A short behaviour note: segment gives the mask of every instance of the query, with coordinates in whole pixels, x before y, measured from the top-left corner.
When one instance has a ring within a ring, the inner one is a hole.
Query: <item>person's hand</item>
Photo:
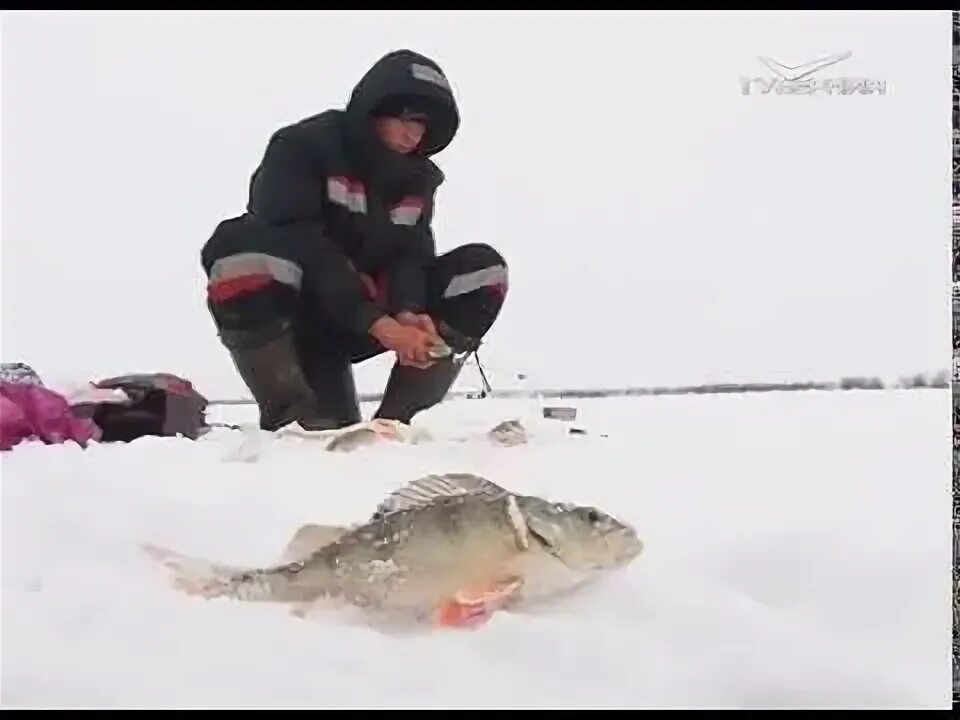
[[[405,325],[388,316],[383,316],[372,325],[369,332],[382,345],[387,349],[396,352],[400,363],[424,369],[430,367],[434,362],[430,355],[430,350],[437,344],[434,336],[417,326]]]
[[[428,314],[419,314],[408,311],[404,311],[396,314],[396,320],[402,325],[419,328],[426,332],[435,338],[438,343],[443,341],[439,335],[432,319]]]
[[[402,325],[406,326],[419,328],[430,335],[432,345],[437,346],[441,346],[446,345],[444,338],[440,336],[431,317],[427,314],[421,312],[420,314],[408,311],[402,311],[395,316],[397,321]]]

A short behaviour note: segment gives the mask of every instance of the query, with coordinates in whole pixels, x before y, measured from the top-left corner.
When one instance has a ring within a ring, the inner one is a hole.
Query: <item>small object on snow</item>
[[[347,427],[329,430],[313,431],[304,430],[294,425],[290,425],[276,432],[276,436],[286,436],[325,441],[327,450],[344,452],[349,451],[384,440],[406,443],[417,442],[418,436],[411,427],[398,421],[377,418],[369,421],[362,421]]]
[[[375,419],[369,422],[351,426],[338,433],[326,446],[326,450],[331,451],[348,452],[358,448],[385,440],[402,442],[407,438],[408,434],[404,432],[402,424],[397,421],[379,419]]]
[[[184,437],[195,440],[210,430],[204,415],[209,401],[198,392],[190,381],[175,374],[158,372],[154,373],[140,373],[108,378],[95,382],[86,397],[73,398],[72,405],[75,411],[93,420],[102,430],[101,442],[129,442],[144,436]],[[126,399],[96,397],[94,391],[120,392]]]
[[[570,427],[569,430],[569,434],[574,435],[586,435],[588,434],[586,429],[578,427]]]
[[[361,447],[377,443],[381,439],[382,435],[373,428],[367,427],[361,427],[349,431],[346,433],[333,438],[325,447],[326,450],[333,452],[349,452]]]
[[[488,438],[495,443],[501,445],[509,447],[527,443],[527,434],[526,430],[518,418],[502,422],[488,432]]]
[[[427,475],[389,494],[366,521],[351,527],[308,525],[297,530],[276,565],[260,568],[234,567],[187,556],[173,550],[149,544],[142,549],[171,572],[173,585],[188,594],[245,601],[286,603],[301,618],[323,601],[343,601],[376,620],[423,623],[448,627],[468,627],[488,619],[495,611],[562,594],[631,563],[644,549],[634,529],[596,508],[553,502],[539,497],[515,494],[479,476],[466,474]]]
[[[549,406],[543,408],[543,417],[547,419],[554,419],[568,421],[576,420],[577,412],[576,408],[572,407]]]
[[[244,431],[247,436],[239,449],[226,459],[232,461],[255,462],[260,455],[264,444],[285,438],[295,438],[299,440],[318,441],[324,444],[324,449],[333,452],[348,452],[384,441],[411,444],[428,441],[430,437],[428,433],[421,429],[415,429],[398,421],[379,418],[337,429],[312,431],[305,430],[293,423],[272,433],[261,432],[257,426],[252,425]]]
[[[28,384],[37,385],[43,387],[44,385],[39,375],[32,367],[25,363],[21,362],[14,362],[10,363],[0,363],[0,382],[7,383]]]

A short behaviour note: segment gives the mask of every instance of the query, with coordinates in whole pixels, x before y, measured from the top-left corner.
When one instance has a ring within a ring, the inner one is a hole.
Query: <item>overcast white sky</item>
[[[193,379],[210,397],[246,395],[206,313],[198,252],[218,221],[243,211],[249,177],[276,127],[344,102],[361,74],[384,52],[406,46],[434,57],[449,75],[462,107],[462,132],[437,160],[449,178],[440,193],[435,227],[441,251],[472,240],[497,245],[511,263],[511,292],[502,317],[488,339],[487,357],[498,367],[526,371],[538,385],[639,385],[742,379],[773,380],[947,368],[950,354],[950,12],[410,12],[4,12],[2,16],[2,360],[28,362],[47,377],[87,379],[134,371],[173,371]],[[759,54],[793,65],[847,50],[854,54],[818,76],[863,76],[887,81],[884,96],[743,96],[739,77],[770,74]],[[386,363],[358,367],[361,390],[381,390]]]

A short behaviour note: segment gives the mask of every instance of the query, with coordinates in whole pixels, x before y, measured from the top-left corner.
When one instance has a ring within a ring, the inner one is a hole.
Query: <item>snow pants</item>
[[[301,243],[265,232],[260,243],[247,232],[231,243],[231,234],[214,235],[203,249],[203,265],[209,277],[215,264],[223,261],[237,269],[227,277],[217,272],[218,282],[207,286],[207,305],[219,334],[251,331],[285,322],[292,326],[301,369],[323,412],[338,417],[343,425],[360,420],[352,366],[381,354],[386,349],[371,336],[340,331],[323,321],[323,313],[309,292],[312,258],[301,250]],[[436,257],[426,270],[426,313],[437,323],[450,327],[453,336],[477,343],[485,337],[499,315],[507,292],[507,265],[500,253],[485,243],[465,244]],[[383,401],[375,416],[409,421],[415,413],[440,401],[460,370],[440,363],[426,371],[395,365],[388,380]],[[384,294],[374,278],[362,276],[370,299],[377,300]],[[262,281],[265,273],[270,276],[268,282]],[[230,262],[242,257],[244,262]]]

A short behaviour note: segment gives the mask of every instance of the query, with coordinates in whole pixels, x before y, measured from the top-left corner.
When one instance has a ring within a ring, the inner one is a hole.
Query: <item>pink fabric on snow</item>
[[[1,382],[0,387],[0,450],[5,451],[30,438],[38,438],[47,444],[58,444],[73,440],[84,448],[90,440],[98,440],[101,436],[100,428],[91,420],[76,416],[65,398],[53,391],[39,385],[21,383]]]

